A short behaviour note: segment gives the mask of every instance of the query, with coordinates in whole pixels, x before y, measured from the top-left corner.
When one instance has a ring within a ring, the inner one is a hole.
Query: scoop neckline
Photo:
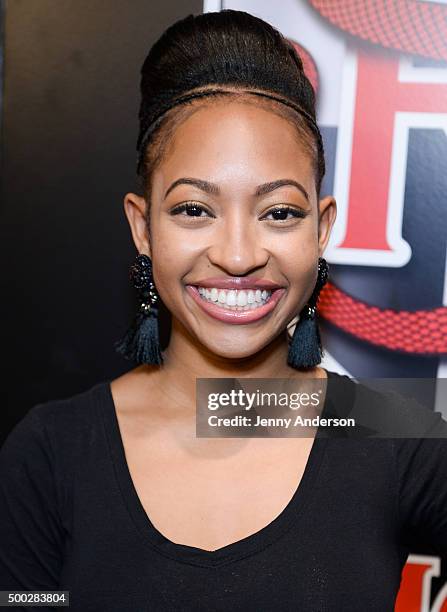
[[[305,510],[308,503],[320,469],[328,440],[322,432],[321,426],[317,429],[302,477],[290,500],[277,517],[257,531],[243,538],[212,551],[193,546],[174,542],[161,533],[151,521],[142,504],[131,476],[126,457],[115,405],[111,389],[111,380],[98,384],[101,395],[104,422],[106,430],[112,462],[124,503],[137,530],[141,537],[141,541],[146,543],[163,555],[176,561],[203,567],[215,567],[238,560],[262,550],[279,539],[292,527]],[[342,375],[327,370],[327,387],[322,416],[326,416],[330,404],[329,391],[331,387],[331,380]]]

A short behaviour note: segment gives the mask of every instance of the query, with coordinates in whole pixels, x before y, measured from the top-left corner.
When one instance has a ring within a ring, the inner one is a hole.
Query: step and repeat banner
[[[137,120],[139,66],[149,47],[168,25],[192,12],[238,9],[257,15],[278,28],[298,48],[318,95],[318,121],[326,144],[327,170],[321,194],[335,194],[339,211],[326,256],[330,266],[330,280],[321,293],[319,309],[325,355],[322,366],[355,378],[426,378],[434,381],[424,401],[447,418],[436,381],[447,376],[447,1],[411,0],[251,0],[160,2],[116,0],[111,7],[99,0],[78,4],[64,0],[33,0],[5,3],[0,1],[0,39],[4,56],[0,57],[2,129],[2,212],[5,229],[1,242],[4,250],[2,279],[8,294],[5,314],[8,396],[3,405],[1,437],[37,402],[70,395],[102,379],[115,377],[129,367],[114,353],[113,342],[135,309],[127,274],[135,253],[121,208],[122,195],[133,185]],[[447,562],[423,549],[412,551],[405,567],[396,612],[447,612]],[[98,235],[103,235],[106,218],[108,238],[103,249],[98,249]],[[79,214],[80,203],[93,202],[87,217]],[[22,374],[24,354],[27,360],[26,385]]]
[[[439,379],[447,377],[447,276],[446,272],[447,220],[447,1],[397,0],[299,0],[231,0],[222,2],[204,2],[204,12],[229,8],[247,11],[273,24],[294,44],[304,60],[305,69],[317,92],[318,104],[318,121],[324,137],[328,169],[321,195],[335,194],[339,212],[325,257],[330,265],[330,281],[320,294],[319,309],[325,355],[322,366],[356,378],[365,377],[432,378],[433,382],[427,403],[447,418],[447,406],[442,406]],[[422,549],[412,552],[405,568],[396,607],[397,612],[423,611],[447,612],[447,560],[428,554]]]

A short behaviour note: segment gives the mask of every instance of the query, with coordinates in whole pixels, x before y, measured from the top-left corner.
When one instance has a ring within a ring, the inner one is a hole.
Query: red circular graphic
[[[437,60],[447,61],[447,6],[415,0],[310,0],[310,4],[327,20],[347,33],[381,46]],[[321,316],[344,331],[377,346],[381,346],[391,350],[417,354],[438,355],[447,354],[447,307],[442,306],[427,310],[407,311],[379,308],[361,301],[345,293],[329,282],[321,292],[318,304]]]
[[[334,325],[360,339],[391,350],[417,354],[436,355],[447,353],[447,307],[441,307],[428,310],[406,311],[380,308],[368,304],[350,296],[339,289],[333,283],[328,283],[321,291],[318,303],[318,313]]]

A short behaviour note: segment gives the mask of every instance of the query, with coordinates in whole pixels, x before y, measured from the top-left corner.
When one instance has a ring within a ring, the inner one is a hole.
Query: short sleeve
[[[58,510],[57,491],[54,474],[54,457],[41,414],[45,404],[39,404],[31,409],[10,433],[0,450],[0,590],[58,590],[63,550],[63,531]]]
[[[440,413],[435,413],[432,426],[424,438],[395,440],[398,481],[398,506],[402,532],[402,542],[410,548],[419,547],[427,552],[442,555],[447,554],[447,422],[441,418]]]

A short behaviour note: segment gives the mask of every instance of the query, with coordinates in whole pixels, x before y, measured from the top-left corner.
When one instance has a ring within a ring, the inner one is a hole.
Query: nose
[[[264,267],[268,262],[270,254],[263,244],[258,220],[249,214],[241,207],[234,210],[223,219],[213,233],[213,241],[207,252],[208,258],[213,265],[222,269],[227,275],[238,276],[244,275],[255,269]]]

